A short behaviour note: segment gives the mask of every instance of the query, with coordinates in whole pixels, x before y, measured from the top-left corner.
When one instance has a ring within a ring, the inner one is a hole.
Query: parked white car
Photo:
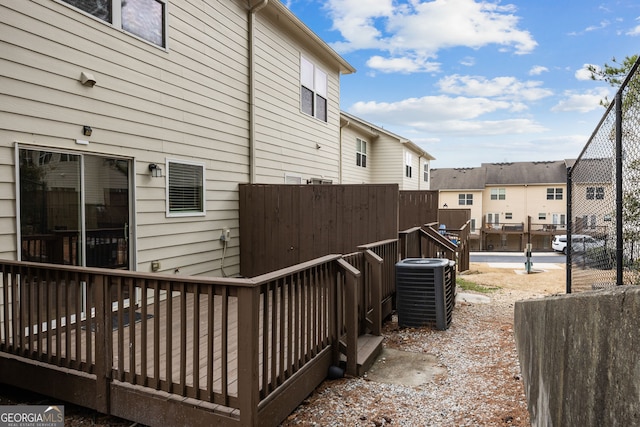
[[[584,252],[589,249],[606,246],[604,240],[596,239],[592,236],[580,234],[572,235],[572,248],[573,252]],[[556,251],[566,254],[567,240],[567,235],[555,235],[552,244],[552,248]]]
[[[553,250],[566,254],[566,244],[567,236],[565,235],[555,235],[552,241],[552,246]]]

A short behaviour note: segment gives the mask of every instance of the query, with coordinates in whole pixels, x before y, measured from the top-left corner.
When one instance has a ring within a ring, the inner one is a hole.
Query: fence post
[[[91,276],[94,281],[95,317],[95,352],[96,356],[95,360],[96,378],[96,410],[105,414],[110,414],[110,390],[112,365],[113,345],[113,341],[110,333],[111,329],[111,305],[109,296],[108,279],[105,275],[95,275]],[[87,315],[90,319],[90,308]]]
[[[371,273],[369,280],[371,286],[372,324],[372,335],[381,336],[382,322],[382,265],[384,260],[376,254],[370,250],[365,250],[364,255]]]
[[[240,424],[244,426],[252,426],[257,424],[258,405],[260,401],[259,390],[259,334],[260,286],[240,287],[238,291],[238,326],[237,330],[238,356],[238,398],[240,414]]]
[[[615,124],[616,178],[616,268],[616,285],[620,286],[623,285],[623,218],[622,212],[623,208],[623,190],[622,185],[623,181],[622,164],[622,98],[622,89],[616,93],[615,100]]]
[[[566,266],[566,293],[571,294],[572,269],[571,254],[572,229],[573,225],[572,202],[572,187],[573,183],[572,174],[572,167],[567,167],[567,200],[566,204],[567,220],[566,235],[567,243],[565,252],[566,260],[565,262]]]
[[[345,317],[344,321],[347,335],[346,341],[346,356],[347,360],[346,373],[350,375],[357,376],[357,358],[358,350],[357,346],[358,334],[358,299],[357,297],[358,285],[357,281],[361,274],[356,268],[340,258],[337,261],[342,270],[345,275]]]

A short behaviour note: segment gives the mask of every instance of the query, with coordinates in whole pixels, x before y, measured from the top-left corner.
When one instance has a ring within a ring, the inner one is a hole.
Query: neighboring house
[[[486,163],[476,168],[431,169],[431,188],[439,191],[440,208],[452,207],[461,208],[465,207],[471,209],[471,230],[477,249],[492,249],[523,250],[530,237],[535,249],[550,249],[553,235],[565,233],[567,221],[566,214],[566,189],[567,161],[548,161],[544,162]]]
[[[361,119],[343,111],[341,115],[340,153],[341,163],[341,183],[346,184],[377,183],[397,183],[400,190],[430,190],[430,161],[436,159],[411,141]]]
[[[578,169],[574,169],[572,175],[572,195],[573,233],[587,234],[602,238],[615,235],[614,207],[616,198],[615,189],[615,166],[613,160],[609,158],[594,158],[588,159],[582,158]],[[631,181],[633,177],[622,178]],[[625,202],[632,199],[624,197]],[[569,165],[573,168],[573,164]]]
[[[340,127],[339,90],[341,74],[356,71],[278,1],[169,2],[164,0],[99,1],[75,0],[0,1],[0,6],[0,39],[3,44],[0,69],[2,103],[0,109],[0,258],[187,274],[234,275],[239,271],[238,183],[303,183],[317,179],[340,181],[339,143]]]

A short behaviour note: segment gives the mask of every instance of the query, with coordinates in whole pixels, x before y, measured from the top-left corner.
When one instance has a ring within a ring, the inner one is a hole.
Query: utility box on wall
[[[396,306],[398,318],[398,327],[420,327],[434,324],[438,330],[446,330],[450,325],[452,318],[452,314],[455,303],[455,263],[447,259],[435,258],[408,258],[396,263]]]

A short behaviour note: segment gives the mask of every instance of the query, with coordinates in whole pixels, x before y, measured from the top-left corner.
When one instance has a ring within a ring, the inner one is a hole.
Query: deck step
[[[383,337],[367,334],[358,337],[358,345],[357,368],[358,376],[362,376],[374,363],[382,350]]]

